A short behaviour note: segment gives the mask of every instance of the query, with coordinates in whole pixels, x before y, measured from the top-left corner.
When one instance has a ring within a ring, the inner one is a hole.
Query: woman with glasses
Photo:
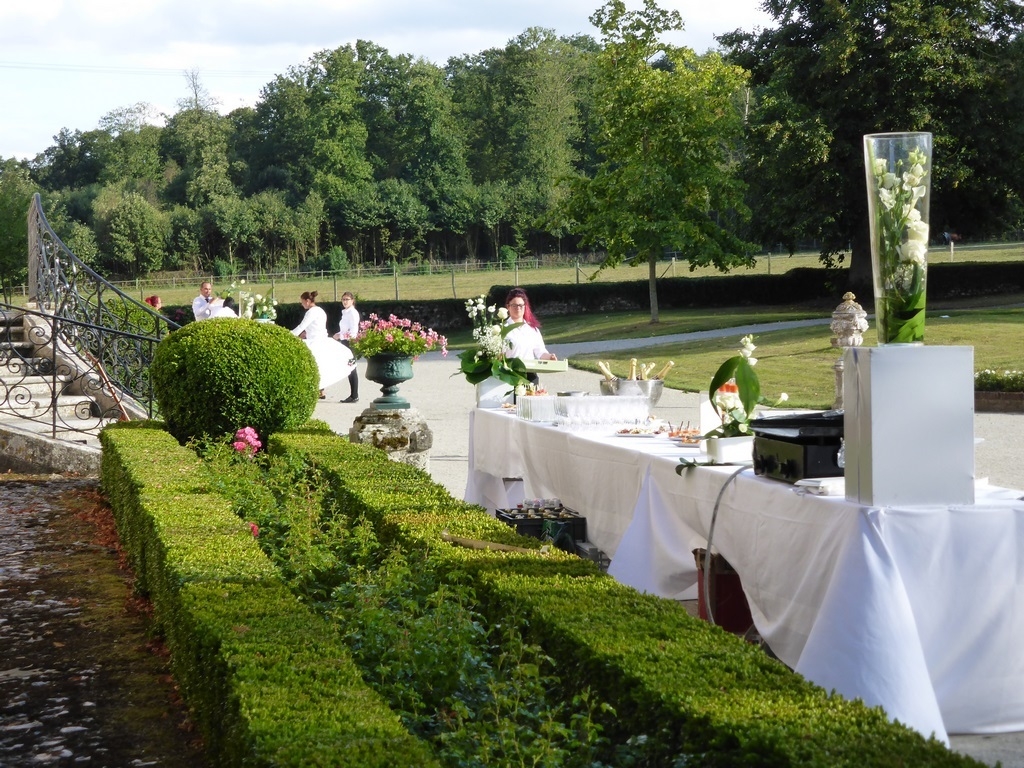
[[[360,315],[355,306],[354,296],[351,292],[347,291],[342,294],[341,299],[343,307],[339,325],[339,332],[332,337],[340,342],[351,350],[350,340],[356,338],[359,331]],[[358,403],[358,372],[353,358],[351,362],[352,367],[348,376],[350,388],[350,396],[340,401],[344,403]]]
[[[523,323],[507,335],[506,340],[509,350],[505,355],[525,360],[556,360],[557,356],[547,350],[539,329],[540,323],[533,313],[526,292],[520,288],[513,288],[506,296],[506,308],[509,314],[506,324]],[[531,373],[528,378],[535,385],[538,381],[537,374]]]

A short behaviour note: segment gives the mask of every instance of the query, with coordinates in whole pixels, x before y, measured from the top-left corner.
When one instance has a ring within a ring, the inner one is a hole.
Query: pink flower
[[[258,537],[259,533],[259,528],[257,523],[249,521],[248,524],[250,528],[251,532],[254,537]]]

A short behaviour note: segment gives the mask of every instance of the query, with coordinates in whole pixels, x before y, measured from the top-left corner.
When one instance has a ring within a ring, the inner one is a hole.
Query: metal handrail
[[[112,380],[107,371],[118,368],[115,362],[126,358],[151,359],[158,341],[156,337],[127,333],[60,317],[51,313],[0,303],[0,314],[9,319],[0,329],[0,411],[9,422],[13,419],[47,425],[51,437],[75,440],[77,435],[96,435],[107,422],[137,418],[153,418],[155,414],[152,386],[147,368],[130,385]],[[19,334],[10,319],[20,319],[24,330]]]
[[[39,193],[33,196],[28,215],[30,302],[35,301],[38,314],[63,320],[51,325],[55,345],[59,344],[88,370],[94,370],[118,400],[133,403],[131,410],[153,416],[154,400],[149,378],[149,367],[156,346],[165,335],[179,326],[108,282],[69,250],[46,220]]]

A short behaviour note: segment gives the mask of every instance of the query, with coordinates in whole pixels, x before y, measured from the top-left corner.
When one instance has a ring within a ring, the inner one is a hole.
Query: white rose
[[[898,247],[898,251],[901,261],[921,265],[925,265],[927,250],[927,243],[916,240],[910,240]]]
[[[497,312],[497,315],[500,320],[504,320],[508,318],[508,310],[504,307],[500,307]]]
[[[912,241],[918,241],[924,243],[928,243],[929,231],[929,225],[918,217],[916,220],[911,220],[908,224],[907,228],[908,232],[908,239]]]

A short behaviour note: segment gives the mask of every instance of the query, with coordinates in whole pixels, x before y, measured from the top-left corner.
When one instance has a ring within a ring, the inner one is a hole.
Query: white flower
[[[724,415],[736,410],[742,409],[742,404],[738,392],[726,391],[719,390],[715,394],[715,400],[720,412]]]
[[[788,394],[784,392],[779,395],[778,403],[782,403],[788,401]]]
[[[886,210],[890,210],[894,207],[896,200],[892,190],[885,188],[878,188],[878,198],[880,203]]]
[[[504,307],[500,307],[497,312],[497,316],[500,320],[505,321],[508,317],[508,310]]]
[[[915,208],[915,213],[917,213],[917,217],[911,217],[908,223],[907,232],[908,240],[915,241],[927,244],[929,235],[929,225],[925,222],[921,220],[920,215]]]
[[[741,346],[740,353],[749,363],[752,366],[756,365],[757,359],[752,356],[754,351],[757,347],[753,343],[753,335],[746,335],[740,339]]]
[[[921,265],[926,264],[927,248],[927,243],[916,240],[909,240],[897,247],[897,252],[901,261]]]

